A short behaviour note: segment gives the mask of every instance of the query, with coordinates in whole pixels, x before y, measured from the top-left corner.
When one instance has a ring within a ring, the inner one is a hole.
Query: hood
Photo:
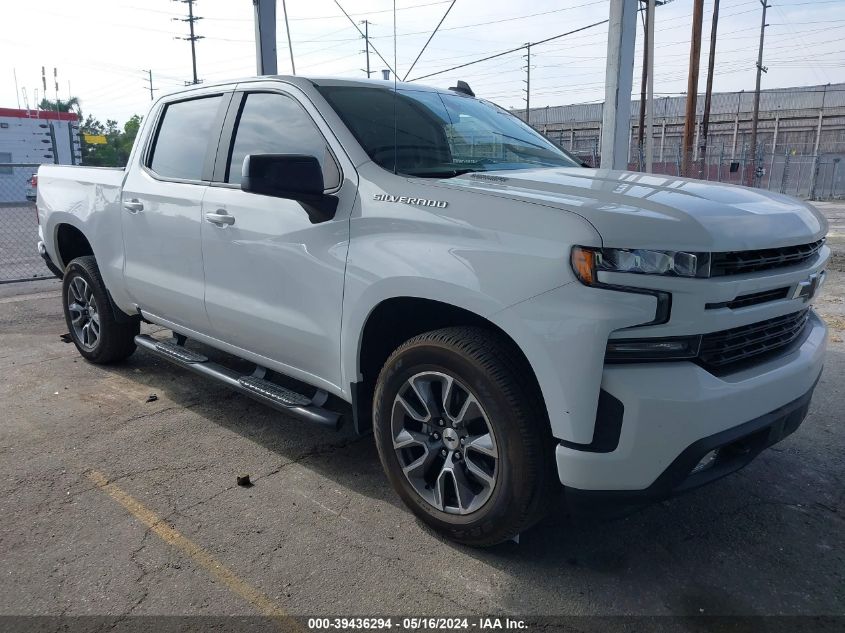
[[[544,168],[538,169],[474,173],[438,182],[443,185],[476,190],[480,193],[507,197],[561,209],[578,214],[591,223],[601,235],[604,246],[613,247],[708,251],[750,250],[807,243],[823,237],[827,231],[827,223],[823,216],[811,205],[787,196],[757,189],[675,177],[634,172],[576,168],[566,169]]]

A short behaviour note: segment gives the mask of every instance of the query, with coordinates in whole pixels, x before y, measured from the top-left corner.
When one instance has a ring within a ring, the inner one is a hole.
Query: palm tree
[[[81,121],[81,111],[79,98],[74,96],[65,101],[60,99],[53,101],[46,98],[42,99],[39,105],[39,109],[47,111],[69,112],[74,111],[79,115]]]

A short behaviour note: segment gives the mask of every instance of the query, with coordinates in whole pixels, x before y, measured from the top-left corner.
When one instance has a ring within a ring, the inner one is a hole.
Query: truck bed
[[[126,169],[99,167],[55,165],[42,165],[38,171],[37,203],[40,237],[52,261],[62,270],[67,262],[63,262],[58,252],[58,228],[63,225],[69,225],[79,230],[89,242],[105,279],[120,288],[120,274],[123,263],[121,217],[121,191]]]

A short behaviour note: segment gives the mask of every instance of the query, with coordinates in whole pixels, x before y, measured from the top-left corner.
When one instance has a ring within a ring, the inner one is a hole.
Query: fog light
[[[719,454],[719,449],[714,449],[706,454],[693,469],[690,474],[695,474],[706,470],[712,467],[715,463]]]

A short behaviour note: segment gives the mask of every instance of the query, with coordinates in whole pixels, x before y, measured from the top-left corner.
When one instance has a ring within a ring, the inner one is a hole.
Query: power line
[[[452,0],[452,2],[422,48],[407,72],[404,77],[403,81],[407,79],[417,62],[420,58],[444,21],[455,4],[456,0]]]
[[[604,24],[608,23],[610,19],[606,19],[557,35],[532,43],[528,43],[508,50],[476,60],[415,78],[409,81],[415,81],[446,73],[462,68],[500,57],[509,54],[526,49],[527,46],[534,46],[548,42]]]
[[[203,39],[203,36],[199,36],[195,34],[195,22],[203,18],[194,16],[193,11],[193,4],[196,0],[173,0],[187,4],[188,8],[188,16],[185,18],[171,18],[175,21],[187,22],[189,26],[189,37],[175,37],[179,39],[190,41],[191,45],[193,80],[190,82],[185,82],[185,85],[197,84],[201,83],[197,75],[196,50],[195,45],[197,40]]]

